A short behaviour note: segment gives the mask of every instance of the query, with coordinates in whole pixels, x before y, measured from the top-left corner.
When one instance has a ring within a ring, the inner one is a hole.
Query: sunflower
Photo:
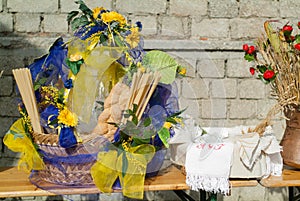
[[[74,127],[77,125],[78,121],[77,115],[66,108],[65,108],[59,112],[58,119],[58,123],[61,123],[67,126]]]
[[[106,12],[101,14],[101,17],[104,23],[108,24],[114,21],[116,21],[120,23],[121,25],[126,24],[126,21],[124,17],[120,14],[114,11],[110,11],[112,12]]]
[[[133,48],[137,47],[140,41],[140,34],[138,30],[138,27],[134,27],[130,29],[131,33],[131,34],[128,35],[125,40],[126,40],[126,42],[131,46],[129,47]]]

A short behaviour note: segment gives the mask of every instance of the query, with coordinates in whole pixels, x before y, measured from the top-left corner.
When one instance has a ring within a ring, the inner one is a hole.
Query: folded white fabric
[[[232,157],[233,153],[233,143],[229,142],[209,143],[202,142],[200,143],[193,143],[188,147],[185,166],[186,170],[186,182],[189,187],[193,190],[203,190],[207,192],[220,193],[224,194],[228,194],[230,189],[229,177]]]
[[[279,145],[273,133],[272,126],[267,126],[265,131],[261,137],[256,132],[245,134],[241,137],[237,141],[240,147],[240,158],[243,163],[247,168],[251,169],[262,154],[266,154],[266,158],[267,170],[265,176],[269,176],[270,174],[275,175],[281,175],[282,173],[283,163],[282,158],[280,153],[282,148]]]

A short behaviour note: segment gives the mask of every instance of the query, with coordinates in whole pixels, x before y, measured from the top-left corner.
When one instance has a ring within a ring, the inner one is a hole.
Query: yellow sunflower
[[[65,108],[59,112],[58,119],[58,123],[61,123],[67,126],[74,127],[77,125],[78,121],[77,115],[66,108]]]
[[[121,25],[126,24],[126,21],[124,17],[120,14],[114,11],[112,11],[110,12],[103,13],[102,12],[101,17],[104,23],[108,24],[114,21],[116,21],[120,23]]]
[[[105,8],[101,7],[97,7],[93,9],[93,18],[96,19],[97,19],[99,15],[102,10],[105,10]]]
[[[126,40],[126,42],[131,46],[129,47],[133,48],[137,47],[140,41],[140,34],[138,30],[138,27],[134,27],[130,29],[131,33],[131,34],[128,35],[125,40]]]

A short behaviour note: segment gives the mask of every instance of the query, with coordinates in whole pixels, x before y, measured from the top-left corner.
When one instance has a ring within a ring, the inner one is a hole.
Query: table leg
[[[196,201],[194,199],[185,192],[182,190],[173,190],[179,198],[183,201]]]
[[[292,186],[288,187],[288,189],[289,201],[293,201],[294,199],[294,187],[290,187]]]
[[[200,190],[200,201],[206,201],[206,191],[202,190]]]
[[[209,193],[208,198],[207,197],[207,192],[203,190],[200,190],[200,201],[217,201],[217,194],[213,193]]]

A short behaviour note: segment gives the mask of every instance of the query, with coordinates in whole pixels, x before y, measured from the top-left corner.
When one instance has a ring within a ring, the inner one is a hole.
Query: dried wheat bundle
[[[274,80],[268,84],[272,85],[271,86],[271,95],[277,99],[277,104],[271,108],[266,117],[254,130],[260,133],[263,133],[264,129],[267,125],[270,125],[270,121],[278,112],[288,110],[294,109],[295,107],[300,105],[300,58],[299,54],[291,44],[286,41],[282,31],[275,30],[271,28],[270,22],[266,21],[264,25],[266,34],[257,39],[256,44],[257,50],[261,56],[261,58],[255,60],[258,65],[269,67],[273,70],[276,76]]]
[[[300,96],[299,92],[300,88],[300,74],[299,70],[300,66],[300,59],[299,55],[295,54],[281,41],[279,51],[275,51],[271,45],[266,45],[267,41],[268,41],[266,37],[263,37],[257,40],[257,47],[265,63],[260,63],[263,65],[270,65],[276,74],[275,81],[270,83],[272,90],[271,94],[277,98],[279,104],[283,107],[290,105],[300,105]]]

